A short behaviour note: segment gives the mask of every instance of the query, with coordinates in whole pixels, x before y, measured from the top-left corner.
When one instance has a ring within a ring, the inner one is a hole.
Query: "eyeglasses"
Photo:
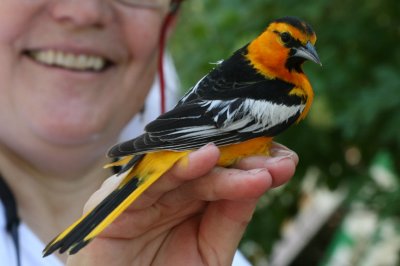
[[[158,9],[167,8],[169,5],[170,7],[171,2],[176,2],[176,0],[116,0],[119,2],[128,6],[145,8],[154,9]]]

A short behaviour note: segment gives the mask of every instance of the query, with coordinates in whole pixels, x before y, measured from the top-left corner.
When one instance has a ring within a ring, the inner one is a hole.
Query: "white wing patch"
[[[251,126],[241,129],[240,132],[260,132],[265,131],[275,126],[287,122],[291,118],[304,110],[305,104],[289,106],[282,104],[278,104],[267,101],[262,100],[246,99],[243,103],[241,107],[242,111],[246,113],[245,117],[248,116],[252,117],[256,122]]]
[[[275,126],[288,121],[292,117],[303,111],[305,107],[305,104],[289,106],[282,104],[278,104],[263,100],[247,99],[243,101],[239,108],[237,108],[233,111],[229,110],[230,105],[238,99],[232,99],[234,100],[224,101],[220,100],[206,101],[203,103],[203,107],[208,105],[207,112],[217,108],[221,110],[219,112],[214,118],[214,122],[218,121],[220,115],[226,115],[226,119],[221,130],[226,131],[253,132],[257,133],[260,132],[265,131]],[[256,122],[251,125],[248,124],[253,121]]]
[[[237,110],[231,113],[229,110],[230,105],[238,99],[234,99],[232,100],[217,100],[207,101],[203,101],[202,106],[205,107],[208,105],[207,112],[209,112],[214,109],[220,109],[220,112],[215,116],[213,120],[216,122],[218,121],[220,115],[226,113],[227,117],[227,120],[231,120],[236,112]]]

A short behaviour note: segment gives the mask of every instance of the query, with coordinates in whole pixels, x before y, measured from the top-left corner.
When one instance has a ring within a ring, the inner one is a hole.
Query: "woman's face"
[[[43,141],[52,145],[79,145],[101,138],[115,138],[126,123],[141,107],[154,77],[157,61],[157,51],[159,32],[167,8],[158,9],[128,6],[114,0],[2,0],[0,12],[0,141],[14,148],[23,150],[22,146],[33,141]]]

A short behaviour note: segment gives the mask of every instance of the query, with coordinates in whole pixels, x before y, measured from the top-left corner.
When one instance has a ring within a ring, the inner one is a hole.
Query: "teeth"
[[[61,52],[61,51],[48,50],[46,51],[34,51],[30,53],[33,59],[44,64],[57,66],[70,69],[77,70],[100,70],[104,67],[106,63],[105,59],[98,56],[80,54],[79,56],[74,54]]]

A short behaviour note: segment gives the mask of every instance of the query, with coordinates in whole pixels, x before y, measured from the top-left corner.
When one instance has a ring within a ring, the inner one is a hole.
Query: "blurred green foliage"
[[[351,202],[351,197],[370,180],[368,172],[372,160],[377,153],[384,150],[393,158],[398,172],[400,164],[400,1],[396,0],[343,1],[337,0],[306,1],[289,0],[285,1],[267,0],[188,0],[184,2],[177,29],[171,41],[170,45],[184,88],[188,88],[204,75],[213,67],[212,63],[227,57],[234,51],[248,42],[262,31],[270,20],[287,15],[297,16],[306,20],[313,26],[318,38],[316,46],[323,64],[323,68],[311,63],[305,63],[305,70],[314,88],[316,97],[311,113],[307,119],[278,137],[278,141],[288,146],[299,154],[300,160],[296,175],[290,183],[276,192],[267,193],[255,214],[244,241],[249,239],[258,243],[267,255],[280,233],[282,223],[297,211],[301,195],[299,187],[303,177],[310,167],[317,167],[321,174],[320,183],[334,189],[339,186],[348,188],[352,192],[346,203]],[[392,199],[385,199],[385,192],[377,193],[378,210],[384,206],[386,212],[400,213],[400,204]]]

